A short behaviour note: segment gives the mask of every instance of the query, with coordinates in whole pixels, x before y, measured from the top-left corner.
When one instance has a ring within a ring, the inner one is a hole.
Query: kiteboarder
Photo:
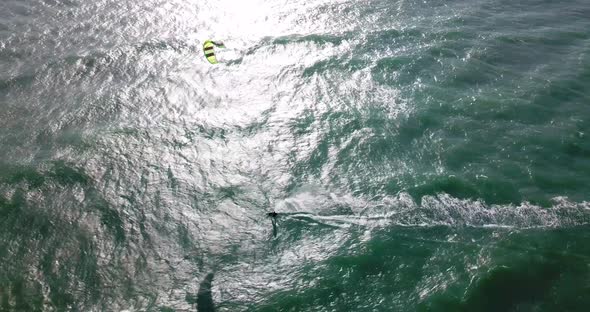
[[[267,216],[271,218],[272,225],[273,229],[273,237],[276,237],[277,235],[277,225],[276,221],[278,216],[278,213],[274,211],[267,213]]]

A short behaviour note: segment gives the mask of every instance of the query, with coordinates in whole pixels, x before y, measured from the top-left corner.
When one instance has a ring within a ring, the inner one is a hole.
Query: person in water
[[[278,213],[274,211],[267,213],[267,216],[273,219],[270,221],[272,222],[273,232],[273,237],[276,237],[277,235],[277,225],[276,221],[277,219]]]

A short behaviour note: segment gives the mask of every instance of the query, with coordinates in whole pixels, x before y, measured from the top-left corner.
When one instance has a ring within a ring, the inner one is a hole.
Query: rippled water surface
[[[472,0],[468,1],[300,0],[195,1],[187,0],[1,0],[0,5],[0,311],[406,311],[586,311],[590,303],[590,61],[590,2],[586,0]],[[226,49],[217,49],[219,65],[211,65],[203,58],[202,42],[211,38],[225,41]],[[275,220],[266,214],[277,211]]]

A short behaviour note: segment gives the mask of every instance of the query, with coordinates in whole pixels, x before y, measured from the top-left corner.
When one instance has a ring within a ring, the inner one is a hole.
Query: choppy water
[[[590,2],[586,0],[354,1],[322,0],[229,1],[148,0],[144,1],[3,0],[0,4],[0,311],[227,311],[586,311],[590,303],[590,76]],[[224,40],[228,48],[217,53],[222,64],[211,66],[202,56],[201,43],[208,38]],[[274,224],[265,215],[274,210],[281,213]]]

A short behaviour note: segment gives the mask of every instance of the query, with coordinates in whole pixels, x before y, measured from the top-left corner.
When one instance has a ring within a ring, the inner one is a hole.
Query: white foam
[[[418,204],[408,193],[401,193],[397,196],[374,199],[368,199],[356,198],[350,195],[341,195],[316,189],[300,191],[276,204],[276,211],[297,217],[303,214],[307,217],[321,223],[340,227],[350,224],[372,227],[396,225],[405,226],[436,226],[440,225],[457,226],[512,228],[563,227],[582,225],[590,223],[590,202],[575,203],[564,197],[557,197],[553,199],[554,203],[551,207],[543,207],[526,202],[516,205],[512,204],[502,205],[490,205],[480,200],[459,199],[443,193],[436,195],[423,196]]]

